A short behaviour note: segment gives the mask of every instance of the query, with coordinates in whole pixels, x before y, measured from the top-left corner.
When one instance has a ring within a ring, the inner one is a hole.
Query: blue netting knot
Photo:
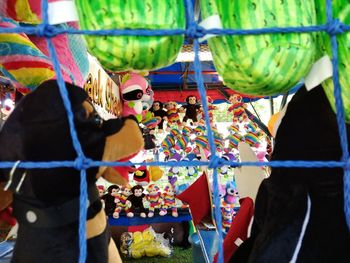
[[[213,168],[212,169],[216,168],[221,167],[224,163],[223,159],[217,156],[217,155],[213,155],[215,156],[210,157],[209,166],[209,168]]]
[[[90,168],[91,166],[91,164],[92,160],[84,157],[79,157],[75,159],[74,164],[75,169],[80,170],[80,171],[84,169],[84,170]]]
[[[345,171],[346,170],[350,170],[350,157],[346,162],[344,166]]]
[[[190,25],[186,31],[186,35],[187,37],[195,39],[204,37],[206,35],[205,30],[204,28],[200,26],[195,22],[194,22],[190,24]]]
[[[326,28],[327,33],[331,36],[344,33],[343,24],[339,19],[335,19],[327,23],[327,30]]]
[[[56,35],[55,31],[55,27],[51,25],[42,23],[36,26],[36,34],[40,37],[50,38]]]

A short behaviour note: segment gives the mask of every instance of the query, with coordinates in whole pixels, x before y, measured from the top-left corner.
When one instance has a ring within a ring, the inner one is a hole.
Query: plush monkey
[[[200,108],[201,108],[199,104],[197,104],[197,100],[196,96],[192,95],[191,95],[186,98],[186,104],[181,107],[180,110],[180,111],[185,112],[185,115],[183,119],[184,124],[188,119],[192,120],[193,123],[197,122],[197,114]]]
[[[135,186],[131,188],[131,190],[132,194],[127,198],[127,203],[130,208],[128,213],[127,214],[128,217],[133,217],[135,212],[135,209],[139,209],[140,215],[141,217],[145,218],[146,216],[146,210],[144,207],[143,203],[145,196],[145,195],[143,192],[144,188],[143,187],[139,185],[135,185]]]

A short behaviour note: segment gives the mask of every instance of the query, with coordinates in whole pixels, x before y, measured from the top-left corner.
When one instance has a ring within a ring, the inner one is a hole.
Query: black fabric
[[[129,210],[130,212],[134,212],[136,208],[141,214],[142,212],[146,213],[146,209],[144,208],[143,203],[142,201],[145,196],[145,194],[142,194],[142,195],[138,197],[133,194],[126,199],[131,202],[132,206]]]
[[[141,99],[143,95],[143,91],[140,89],[136,89],[138,90],[133,90],[129,92],[125,93],[122,94],[123,100],[130,101],[140,100]]]
[[[38,231],[38,229],[25,225],[19,225],[18,236],[22,237],[16,240],[13,256],[11,262],[16,263],[74,263],[78,262],[79,254],[79,245],[78,222],[61,227],[55,228],[48,228],[43,231]],[[87,240],[87,258],[86,262],[93,263],[104,263],[108,262],[108,246],[110,239],[110,234],[107,227],[100,235]]]
[[[307,197],[310,196],[311,202],[311,213],[297,262],[350,262],[350,239],[349,230],[345,222],[343,192],[343,170],[338,168],[272,168],[272,172],[269,178],[263,181],[258,192],[251,238],[237,250],[232,262],[258,262],[281,263],[290,261],[297,243],[307,208]],[[341,152],[336,117],[332,110],[321,86],[309,91],[303,88],[296,93],[288,105],[287,111],[277,131],[275,147],[271,159],[272,160],[340,160]],[[349,125],[347,125],[347,133],[349,134]]]
[[[151,108],[150,111],[153,112],[154,116],[156,117],[158,117],[156,116],[161,117],[161,121],[159,122],[157,126],[158,126],[159,129],[163,129],[164,117],[168,115],[167,114],[165,110],[161,109],[156,111]]]
[[[104,208],[105,210],[106,215],[109,216],[113,215],[114,212],[116,207],[115,198],[115,197],[109,194],[105,194],[102,198],[104,200],[105,206]]]
[[[62,204],[50,207],[40,208],[44,205],[38,203],[34,207],[33,202],[29,203],[23,196],[19,195],[14,195],[13,207],[14,211],[14,215],[20,224],[29,225],[36,228],[49,228],[58,227],[70,224],[78,220],[79,220],[79,212],[80,202],[79,197],[66,202]],[[88,186],[88,191],[89,203],[91,204],[88,209],[88,218],[92,218],[101,210],[102,206],[98,193],[97,188],[93,185]],[[33,222],[29,222],[26,217],[28,211],[33,212],[37,219]]]

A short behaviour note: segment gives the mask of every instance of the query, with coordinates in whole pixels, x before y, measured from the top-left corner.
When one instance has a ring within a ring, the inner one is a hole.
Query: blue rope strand
[[[330,24],[301,27],[277,27],[253,29],[205,29],[198,26],[189,28],[185,30],[183,29],[119,29],[97,30],[85,30],[70,28],[58,28],[54,26],[41,24],[37,26],[20,26],[12,28],[0,28],[0,33],[24,33],[30,35],[37,35],[43,37],[50,38],[62,34],[76,34],[83,35],[106,36],[164,36],[181,35],[185,34],[187,37],[194,38],[200,38],[206,34],[219,35],[252,35],[284,33],[306,33],[328,31],[330,27]],[[342,32],[350,31],[350,25],[339,22],[338,30]]]
[[[211,168],[216,167],[220,167],[224,165],[228,165],[234,167],[248,166],[252,166],[265,167],[263,166],[286,168],[286,167],[293,168],[342,168],[346,167],[348,170],[350,167],[350,163],[341,161],[290,161],[292,160],[284,161],[256,162],[240,162],[226,161],[221,159],[214,165],[210,166],[216,159],[209,161],[191,161],[169,162],[112,162],[94,161],[90,160],[83,163],[83,169],[87,169],[93,167],[106,166],[110,167],[117,166],[119,167],[136,165],[147,166],[161,166],[174,167],[178,166],[182,167],[195,166],[208,166]],[[46,169],[64,167],[76,168],[77,166],[76,161],[52,161],[48,162],[21,162],[18,166],[18,168],[33,169]],[[0,169],[12,168],[16,162],[0,162]]]
[[[70,133],[72,140],[73,146],[77,154],[77,159],[75,160],[76,168],[80,170],[80,196],[79,200],[80,204],[79,219],[79,263],[85,263],[87,255],[86,242],[86,229],[87,207],[87,193],[86,170],[82,167],[85,157],[80,144],[75,127],[74,122],[74,118],[71,105],[66,87],[61,71],[58,59],[55,48],[50,38],[45,33],[48,27],[48,0],[42,0],[42,23],[40,29],[44,32],[40,32],[45,36],[48,46],[49,52],[57,78],[57,82],[59,89],[67,115],[69,126]]]
[[[349,158],[348,144],[345,120],[344,106],[341,94],[341,88],[339,80],[338,61],[338,45],[336,35],[342,33],[340,28],[340,24],[339,20],[333,20],[332,7],[332,0],[326,0],[326,10],[327,22],[330,28],[327,32],[330,36],[333,56],[332,60],[333,68],[333,79],[334,93],[336,109],[336,116],[337,120],[340,139],[342,151],[343,153],[342,157],[342,161],[346,162]],[[350,177],[349,168],[344,167],[344,210],[349,230],[350,228]]]
[[[201,34],[197,34],[200,29],[194,19],[194,13],[192,3],[190,0],[186,0],[187,8],[187,20],[190,27],[188,28],[187,32],[191,38],[194,38],[194,54],[195,52],[194,61],[195,77],[198,88],[205,117],[205,121],[207,129],[207,135],[211,153],[212,158],[209,162],[213,169],[213,187],[214,199],[215,213],[214,213],[218,234],[219,232],[218,253],[218,262],[221,263],[223,262],[223,238],[222,231],[221,208],[221,204],[219,194],[219,186],[217,169],[218,165],[218,160],[215,164],[215,162],[218,158],[216,155],[216,147],[214,142],[214,138],[210,122],[208,107],[206,92],[203,79],[201,72],[202,72],[201,65],[199,57],[199,42],[197,37],[203,37],[203,33]]]

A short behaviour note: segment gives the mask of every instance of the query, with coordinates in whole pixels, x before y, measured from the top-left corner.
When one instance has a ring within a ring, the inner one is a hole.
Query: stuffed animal
[[[233,256],[232,262],[296,262],[348,262],[350,257],[350,240],[349,227],[346,222],[344,210],[344,172],[342,168],[300,168],[293,168],[271,167],[271,175],[261,183],[256,200],[253,225],[250,238],[241,245]],[[302,86],[288,104],[286,112],[277,131],[274,150],[270,161],[302,160],[311,161],[338,161],[342,159],[342,154],[336,117],[321,85],[309,90]],[[350,133],[350,127],[347,123],[346,128],[347,137]]]
[[[237,204],[238,198],[239,200],[238,192],[237,192],[235,184],[231,181],[230,181],[226,183],[226,192],[224,196],[223,197],[223,202],[222,202],[224,206],[228,206],[232,208],[234,208]]]
[[[79,219],[80,171],[72,167],[68,167],[44,169],[27,169],[14,166],[10,174],[10,169],[0,169],[0,183],[6,182],[8,189],[13,192],[13,205],[14,213],[19,225],[17,238],[12,259],[13,262],[77,262],[79,255],[79,237],[78,233]],[[0,161],[60,161],[74,160],[76,156],[69,130],[67,115],[56,81],[50,80],[42,84],[32,92],[22,98],[3,126],[0,132]],[[72,106],[75,128],[85,156],[90,159],[111,162],[135,154],[143,148],[143,139],[137,123],[134,118],[111,119],[107,121],[102,120],[95,110],[88,98],[87,94],[82,88],[66,83],[67,89]],[[126,182],[112,167],[100,166],[102,167],[92,167],[86,170],[88,205],[86,228],[87,248],[87,262],[106,262],[110,259],[120,263],[120,257],[108,230],[106,217],[96,186],[96,180],[101,176],[112,183],[121,185]],[[3,200],[2,191],[0,199]]]
[[[127,199],[127,205],[129,208],[129,210],[127,214],[128,217],[133,217],[135,213],[135,210],[138,209],[141,217],[145,218],[146,216],[146,210],[144,207],[143,203],[145,198],[145,194],[143,192],[144,188],[140,185],[136,185],[131,188],[131,194]]]
[[[159,131],[163,131],[163,127],[164,117],[168,116],[167,115],[167,112],[163,109],[163,105],[162,102],[158,101],[154,101],[151,109],[149,110],[153,113],[154,117],[158,117],[160,118],[160,122],[157,125]]]
[[[148,170],[146,166],[141,166],[135,170],[133,178],[134,182],[138,185],[143,186],[147,186],[149,184],[150,180],[150,175]]]
[[[234,210],[229,206],[226,205],[221,207],[222,219],[222,229],[224,233],[228,233],[229,230],[231,226],[233,218],[233,212]]]
[[[228,177],[228,173],[231,166],[231,165],[226,164],[218,168],[218,172],[221,176]],[[235,155],[231,152],[227,152],[222,155],[221,158],[226,161],[232,162],[236,161],[236,159]]]
[[[145,126],[142,130],[144,141],[144,150],[148,150],[155,149],[156,147],[156,138],[154,134],[152,133],[155,132],[146,127]]]
[[[244,121],[248,118],[246,113],[245,110],[246,106],[242,101],[242,96],[241,96],[237,94],[234,94],[229,97],[229,101],[231,104],[231,105],[228,109],[229,112],[232,112],[233,116],[233,123],[236,124],[236,123]]]
[[[176,102],[174,101],[170,101],[166,103],[165,107],[167,111],[167,114],[166,119],[168,122],[168,126],[171,127],[176,127],[181,126],[180,116],[179,115]]]
[[[160,208],[162,203],[162,198],[159,187],[158,186],[154,184],[150,184],[147,189],[148,193],[149,209],[148,217],[152,217],[154,216],[154,212],[156,208]],[[163,211],[160,211],[160,216],[162,212]]]
[[[115,199],[117,195],[118,196],[120,187],[116,185],[112,185],[108,187],[107,192],[102,198],[104,201],[105,208],[105,212],[107,216],[111,216],[113,214],[116,207]]]
[[[192,124],[191,122],[192,126],[193,124],[197,123],[197,115],[199,110],[201,106],[197,103],[197,98],[195,97],[197,96],[191,95],[186,98],[186,104],[181,107],[180,107],[179,111],[185,113],[185,115],[183,119],[184,124],[185,122],[186,124],[187,120],[191,120]]]
[[[130,186],[124,186],[121,188],[121,192],[115,197],[114,201],[116,205],[113,215],[114,218],[119,218],[120,213],[124,210],[126,214],[129,212],[129,208],[127,204],[127,199],[130,195],[131,193],[131,189],[128,187]]]
[[[177,180],[178,176],[180,172],[180,167],[178,166],[172,166],[168,171],[168,182],[174,187]],[[176,153],[171,154],[168,160],[170,162],[178,162],[181,160],[181,156],[179,153],[175,152]]]
[[[178,217],[178,215],[176,203],[174,187],[170,184],[167,184],[164,189],[163,196],[162,194],[163,202],[163,206],[161,210],[162,212],[161,216],[167,214],[167,209],[171,209],[173,218],[174,217]]]
[[[102,185],[97,185],[97,187],[99,194],[99,196],[102,200],[102,198],[105,194],[105,187]]]
[[[185,170],[186,176],[185,174],[186,179],[190,179],[192,177],[197,177],[198,175],[198,167],[194,166],[187,166]],[[182,158],[181,161],[199,161],[198,157],[197,155],[193,153],[189,153],[186,157]]]
[[[122,78],[120,86],[120,93],[123,103],[123,107],[122,116],[134,115],[139,122],[142,120],[143,103],[141,102],[144,100],[148,100],[150,99],[149,89],[149,84],[147,80],[142,76],[136,73],[132,72],[131,73],[125,74]]]

